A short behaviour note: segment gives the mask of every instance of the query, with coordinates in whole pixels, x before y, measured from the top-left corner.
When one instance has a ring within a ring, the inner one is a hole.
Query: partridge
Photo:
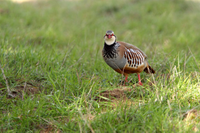
[[[155,73],[155,72],[150,66],[147,61],[147,57],[145,53],[135,46],[131,44],[123,42],[117,41],[116,40],[116,36],[115,36],[113,31],[109,30],[106,33],[105,37],[104,35],[104,47],[102,51],[102,55],[105,62],[113,69],[117,72],[124,75],[125,77],[125,82],[128,82],[128,74],[135,73],[137,73],[139,82],[137,83],[140,85],[142,85],[140,74],[143,70],[144,71],[147,73]]]

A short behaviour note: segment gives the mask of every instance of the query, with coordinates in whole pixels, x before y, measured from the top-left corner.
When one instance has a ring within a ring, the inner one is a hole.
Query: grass
[[[0,131],[3,132],[195,132],[199,131],[200,111],[199,101],[200,93],[200,81],[199,74],[200,66],[200,38],[199,34],[200,12],[199,3],[177,0],[178,1],[166,0],[160,1],[156,0],[134,1],[129,0],[121,1],[117,0],[103,1],[51,1],[18,4],[7,1],[0,2],[0,56],[1,72],[4,71],[0,76],[0,112]],[[120,86],[125,77],[114,72],[102,59],[101,52],[103,45],[103,37],[107,29],[112,29],[115,33],[119,40],[131,43],[137,46],[145,52],[148,56],[148,60],[151,65],[157,72],[154,76],[141,73],[143,87],[132,85],[138,82],[135,74],[129,76],[130,83],[125,87]],[[7,90],[8,86],[10,90],[10,96]]]

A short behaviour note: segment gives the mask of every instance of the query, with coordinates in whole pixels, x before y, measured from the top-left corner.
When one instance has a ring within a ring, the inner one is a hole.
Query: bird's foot
[[[138,82],[139,85],[143,86],[142,82]]]

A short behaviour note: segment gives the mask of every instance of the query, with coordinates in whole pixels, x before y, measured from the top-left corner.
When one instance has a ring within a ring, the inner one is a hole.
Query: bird
[[[116,40],[116,36],[112,30],[108,30],[104,36],[104,46],[102,51],[102,55],[104,60],[107,64],[108,65],[117,72],[124,75],[125,77],[125,83],[128,82],[128,75],[134,73],[136,73],[138,77],[138,84],[142,86],[143,85],[141,81],[140,74],[142,71],[153,74],[155,73],[155,70],[151,67],[147,61],[147,55],[141,50],[137,47],[131,44],[125,42],[117,41]]]

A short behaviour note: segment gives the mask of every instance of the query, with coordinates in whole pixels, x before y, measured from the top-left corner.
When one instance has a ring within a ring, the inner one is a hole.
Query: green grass
[[[9,96],[7,90],[7,85],[2,73],[0,75],[0,131],[3,132],[194,132],[200,129],[200,104],[200,80],[199,76],[200,66],[200,25],[200,3],[196,3],[177,0],[165,0],[161,1],[157,0],[134,1],[128,0],[122,1],[118,0],[100,1],[52,1],[18,4],[7,1],[0,2],[0,62],[1,66],[4,71],[10,89],[14,97]],[[156,74],[152,76],[145,73],[141,74],[143,86],[131,86],[137,82],[137,78],[135,74],[129,76],[130,83],[127,87],[129,91],[124,90],[124,96],[113,98],[102,95],[104,91],[117,92],[116,90],[120,90],[127,89],[120,86],[120,81],[124,80],[123,76],[113,71],[103,60],[101,55],[101,51],[103,47],[103,37],[105,32],[110,29],[114,31],[118,40],[132,43],[144,51],[148,56],[148,60],[152,67],[156,70]]]

